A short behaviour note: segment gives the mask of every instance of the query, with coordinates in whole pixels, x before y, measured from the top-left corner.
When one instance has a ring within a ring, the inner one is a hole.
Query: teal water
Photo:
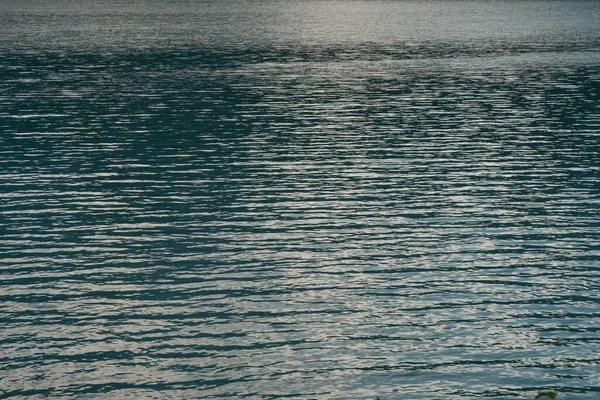
[[[230,2],[188,1],[6,1],[0,4],[0,398],[363,399],[532,399],[538,388],[556,389],[563,399],[597,399],[600,394],[600,103],[600,3],[571,1],[341,1],[277,0]]]

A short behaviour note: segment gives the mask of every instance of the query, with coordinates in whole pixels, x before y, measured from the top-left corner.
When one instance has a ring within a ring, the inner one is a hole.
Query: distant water
[[[566,1],[216,1],[2,0],[0,8],[0,398],[23,399],[159,398],[200,399],[532,399],[538,388],[557,389],[563,400],[600,398],[600,2]]]

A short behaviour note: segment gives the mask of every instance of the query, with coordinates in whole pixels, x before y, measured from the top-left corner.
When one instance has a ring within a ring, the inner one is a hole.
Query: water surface
[[[554,388],[566,399],[594,399],[600,394],[600,325],[599,230],[600,106],[600,2],[274,1],[220,2],[200,1],[25,1],[0,3],[0,305],[0,398],[179,398],[418,399],[533,398],[537,388]]]

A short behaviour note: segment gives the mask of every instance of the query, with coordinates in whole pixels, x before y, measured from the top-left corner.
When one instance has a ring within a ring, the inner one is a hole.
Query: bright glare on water
[[[598,399],[600,393],[600,1],[424,1],[278,0],[224,1],[163,0],[117,1],[3,0],[0,9],[0,398],[23,399],[112,398],[245,399],[533,399],[539,388],[557,390],[561,399]]]

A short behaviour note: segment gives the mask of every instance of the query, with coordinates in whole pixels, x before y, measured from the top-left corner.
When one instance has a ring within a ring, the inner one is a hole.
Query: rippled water
[[[600,394],[600,214],[600,27],[600,2],[255,1],[222,3],[193,1],[91,2],[7,2],[0,3],[0,299],[0,398],[192,398],[407,399],[533,398],[537,388],[556,388],[565,399],[596,399]]]

